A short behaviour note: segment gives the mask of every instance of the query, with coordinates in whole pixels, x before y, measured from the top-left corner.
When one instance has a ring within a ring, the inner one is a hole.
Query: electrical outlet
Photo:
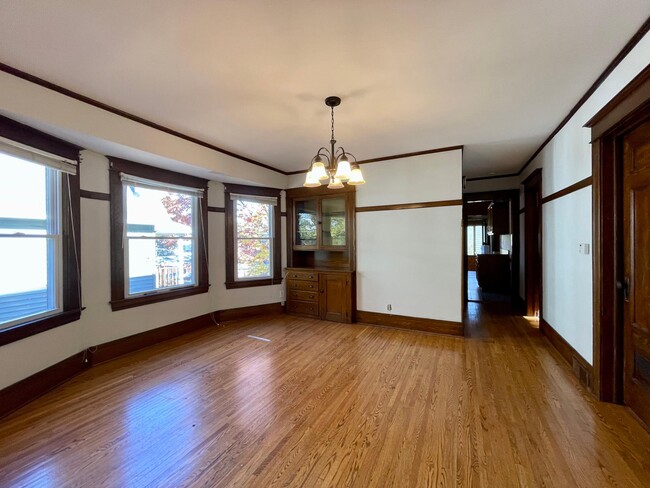
[[[387,311],[392,311],[392,306],[393,305],[389,304],[387,306]]]

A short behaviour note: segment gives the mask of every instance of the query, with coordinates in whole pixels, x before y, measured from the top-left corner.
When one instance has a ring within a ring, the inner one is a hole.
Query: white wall
[[[462,205],[406,210],[394,210],[357,213],[357,309],[365,311],[387,313],[387,304],[392,304],[392,314],[461,322],[462,318],[461,287],[462,269]],[[462,199],[462,150],[453,151],[367,164],[362,167],[367,184],[357,188],[356,207]]]
[[[592,244],[591,188],[586,188],[544,204],[542,212],[543,230],[543,308],[542,317],[588,361],[592,363],[593,345],[592,256],[581,255],[578,251],[580,243]],[[644,68],[650,59],[650,35],[646,35],[533,161],[521,176],[522,181],[535,169],[542,168],[542,196],[548,196],[591,175],[591,157],[590,130],[582,126],[595,114]]]
[[[89,347],[166,325],[217,310],[269,303],[279,302],[283,285],[225,290],[225,219],[223,213],[209,212],[208,226],[210,291],[206,293],[113,312],[110,307],[110,223],[109,202],[81,198],[81,242],[82,290],[84,310],[80,320],[7,345],[0,348],[0,388],[5,387]],[[81,189],[109,194],[108,160],[102,155],[89,151],[82,151]],[[209,206],[224,206],[223,184],[210,181],[208,199]],[[282,237],[286,233],[284,217],[282,223]],[[286,252],[283,244],[283,269]]]

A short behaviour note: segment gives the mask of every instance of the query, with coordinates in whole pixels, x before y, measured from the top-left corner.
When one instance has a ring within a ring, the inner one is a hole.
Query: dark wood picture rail
[[[225,213],[225,207],[208,206],[208,212]]]
[[[80,194],[81,198],[91,199],[96,200],[106,201],[110,202],[110,194],[108,193],[98,192],[85,190],[81,189],[83,190],[80,190]]]
[[[563,197],[572,193],[579,190],[589,186],[592,184],[592,177],[590,176],[565,188],[543,198],[542,199],[542,204],[545,204],[559,198]]]
[[[439,207],[463,205],[463,199],[459,199],[455,200],[436,201],[412,203],[397,204],[370,206],[358,207],[356,209],[356,213],[365,212],[401,210]]]

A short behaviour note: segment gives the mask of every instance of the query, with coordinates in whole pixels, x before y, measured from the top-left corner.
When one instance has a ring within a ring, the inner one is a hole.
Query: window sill
[[[253,280],[239,281],[229,282],[225,282],[226,289],[233,289],[253,287],[261,286],[265,286],[278,285],[282,283],[282,278],[264,278],[266,279]]]
[[[66,311],[59,314],[35,320],[31,322],[16,325],[0,330],[0,346],[8,344],[66,324],[80,319],[81,311],[77,310]]]
[[[126,309],[150,304],[204,293],[208,293],[209,285],[185,288],[184,288],[171,291],[129,298],[125,298],[113,300],[110,303],[112,311],[117,311]]]

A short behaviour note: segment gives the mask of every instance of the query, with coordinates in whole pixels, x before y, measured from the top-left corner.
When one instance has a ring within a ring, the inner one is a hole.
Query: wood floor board
[[[514,317],[481,304],[470,304],[467,313],[467,338],[434,335],[356,324],[341,324],[281,315],[245,319],[199,330],[96,366],[0,421],[0,486],[176,487],[335,487],[522,486],[641,487],[650,485],[650,436],[624,407],[597,402],[582,386],[540,331],[520,317]],[[261,342],[249,335],[270,339]]]

